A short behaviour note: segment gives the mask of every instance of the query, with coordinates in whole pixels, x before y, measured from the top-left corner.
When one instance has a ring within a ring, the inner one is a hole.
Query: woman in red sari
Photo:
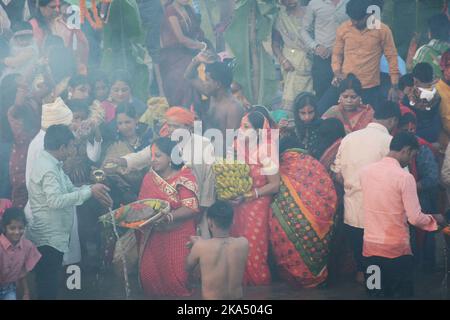
[[[192,293],[188,286],[188,275],[184,268],[186,259],[189,253],[186,244],[192,236],[196,235],[195,215],[199,212],[198,199],[198,185],[190,169],[173,163],[170,156],[172,151],[176,144],[168,138],[158,138],[152,146],[152,168],[144,178],[140,192],[139,199],[160,199],[170,202],[171,212],[163,222],[150,231],[148,230],[138,239],[140,255],[140,281],[146,296],[188,296]]]
[[[231,202],[235,205],[234,212],[234,219],[231,231],[232,236],[237,237],[245,237],[249,242],[249,253],[244,278],[244,283],[251,285],[266,285],[270,283],[271,279],[268,263],[269,233],[269,218],[271,214],[270,204],[272,200],[272,196],[278,192],[280,181],[277,165],[270,157],[261,156],[270,144],[270,128],[268,119],[259,111],[254,111],[246,115],[242,120],[240,130],[256,130],[260,132],[265,131],[268,138],[264,141],[259,137],[257,143],[257,148],[253,149],[248,147],[247,142],[243,143],[237,143],[236,147],[238,154],[245,154],[246,163],[250,166],[250,175],[253,179],[252,192]]]
[[[364,105],[361,97],[362,91],[361,83],[355,75],[349,74],[346,79],[341,82],[339,86],[340,97],[339,98],[338,105],[331,107],[322,117],[321,119],[336,118],[342,122],[347,134],[365,128],[373,119],[374,111],[370,105]]]

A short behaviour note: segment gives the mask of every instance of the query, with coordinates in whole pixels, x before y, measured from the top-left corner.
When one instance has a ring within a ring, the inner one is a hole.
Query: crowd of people
[[[383,10],[383,0],[312,0],[304,7],[299,0],[280,0],[271,40],[273,63],[280,66],[280,106],[251,105],[239,83],[233,81],[233,66],[244,61],[228,52],[218,52],[203,32],[196,0],[173,0],[157,1],[161,16],[156,39],[154,30],[148,34],[144,56],[153,60],[153,85],[136,87],[136,79],[148,65],[137,62],[137,46],[131,39],[123,52],[128,62],[105,71],[97,56],[107,40],[85,20],[82,29],[70,28],[65,0],[0,0],[0,222],[0,299],[30,299],[27,273],[34,272],[34,296],[39,299],[58,299],[63,267],[75,264],[100,270],[126,262],[129,271],[135,268],[143,294],[148,297],[181,297],[193,295],[192,283],[200,283],[204,299],[238,299],[244,296],[243,286],[270,285],[274,278],[300,288],[331,287],[339,278],[354,274],[354,281],[366,286],[368,266],[377,265],[383,274],[381,287],[366,292],[372,296],[407,298],[414,296],[414,270],[437,271],[436,231],[446,226],[445,214],[448,204],[446,190],[450,188],[450,19],[444,12],[430,18],[428,28],[429,42],[416,50],[410,70],[405,70],[389,26],[370,22],[374,15],[367,9],[374,4]],[[168,203],[171,210],[153,225],[132,230],[120,227],[118,240],[112,230],[99,222],[100,215],[144,199],[157,199]],[[244,154],[252,183],[250,191],[230,199],[219,199],[213,162],[221,155]],[[228,130],[259,133],[255,145],[238,143],[234,139],[219,142],[203,133],[215,128],[226,138]],[[129,19],[148,27],[146,1],[127,0],[128,10],[142,13]],[[114,1],[98,7],[106,26],[114,17]],[[179,128],[190,134],[182,144],[174,137]],[[278,147],[275,161],[266,151],[275,140]],[[121,55],[110,48],[106,53]],[[195,128],[201,122],[202,132]]]

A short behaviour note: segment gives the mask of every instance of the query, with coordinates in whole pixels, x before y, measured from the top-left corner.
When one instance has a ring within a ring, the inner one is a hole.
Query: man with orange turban
[[[166,111],[165,116],[166,121],[160,131],[160,136],[163,137],[169,136],[173,131],[180,128],[185,129],[192,130],[194,124],[195,116],[192,112],[184,108],[180,107],[171,107]]]
[[[179,145],[182,153],[182,159],[186,166],[190,167],[197,180],[199,187],[199,198],[200,206],[204,209],[210,207],[215,201],[215,177],[212,169],[212,165],[214,161],[214,148],[209,139],[191,132],[193,131],[195,117],[194,113],[184,108],[178,107],[171,107],[166,111],[165,116],[166,122],[160,130],[160,136],[171,136],[176,129],[184,129],[188,131],[186,136],[183,136],[183,143]],[[117,164],[130,170],[140,170],[151,165],[151,147],[149,146],[144,149],[136,153],[131,153],[113,161]],[[199,233],[205,238],[210,238],[209,232],[204,216],[199,226]]]

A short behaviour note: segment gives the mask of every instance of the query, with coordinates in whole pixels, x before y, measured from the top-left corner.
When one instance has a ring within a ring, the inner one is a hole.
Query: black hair
[[[269,110],[263,105],[254,105],[251,107],[251,111],[254,111],[259,112],[268,120],[270,128],[276,128],[277,126],[276,122],[275,122],[270,114]]]
[[[415,135],[411,133],[407,132],[400,132],[395,135],[391,141],[390,146],[390,150],[393,151],[401,151],[403,148],[408,147],[413,150],[418,150],[420,146],[418,141]]]
[[[40,7],[44,7],[48,5],[52,0],[40,0],[38,1],[37,2],[37,6],[38,6],[35,11],[35,15],[34,17],[38,22],[40,28],[45,30],[50,32],[47,33],[51,33],[50,30],[50,28],[40,10]]]
[[[111,75],[110,83],[112,86],[115,82],[120,81],[125,82],[130,88],[131,90],[131,77],[129,73],[127,71],[123,70],[118,70]]]
[[[301,92],[295,99],[293,105],[293,115],[297,133],[298,139],[302,139],[306,131],[307,126],[305,124],[300,118],[299,114],[299,110],[303,109],[304,107],[309,106],[313,107],[315,111],[315,116],[314,120],[318,120],[317,107],[317,101],[315,95],[309,92]]]
[[[118,104],[116,111],[116,118],[118,114],[125,114],[129,117],[135,119],[137,119],[137,114],[136,109],[132,103],[125,102]]]
[[[44,149],[48,151],[55,151],[59,150],[63,146],[67,146],[70,142],[70,141],[75,139],[75,138],[69,127],[65,125],[60,124],[58,125],[51,125],[47,130],[44,139]]]
[[[400,117],[398,125],[399,128],[404,126],[410,123],[417,124],[417,120],[415,115],[411,112],[407,112]]]
[[[368,15],[367,10],[367,9],[371,3],[368,2],[370,1],[364,0],[351,0],[347,3],[346,8],[346,12],[350,19],[359,21],[366,17]]]
[[[418,63],[414,68],[412,72],[413,77],[420,81],[424,83],[430,83],[434,80],[434,75],[432,66],[428,63],[424,62],[420,63]]]
[[[89,100],[87,99],[70,99],[72,100],[68,100],[66,104],[72,112],[73,113],[80,112],[85,112],[88,116],[90,112],[89,105]]]
[[[442,14],[437,14],[429,18],[428,23],[428,27],[431,34],[431,38],[443,41],[448,41],[449,34],[450,28],[450,22],[446,14],[440,13]]]
[[[369,3],[369,5],[375,5],[379,7],[381,11],[382,9],[383,11],[384,4],[384,0],[371,0]]]
[[[354,90],[357,95],[361,97],[362,91],[362,86],[360,81],[354,74],[350,73],[340,84],[339,86],[339,90],[340,94],[347,90]]]
[[[2,217],[1,222],[3,229],[5,232],[7,226],[13,221],[21,221],[24,225],[25,227],[27,224],[27,220],[23,209],[16,207],[6,208],[5,210]]]
[[[263,114],[258,111],[253,111],[248,114],[249,123],[250,122],[253,128],[254,129],[256,130],[263,129],[264,123],[265,118]]]
[[[414,78],[412,74],[411,73],[407,73],[409,74],[406,74],[401,77],[400,77],[398,85],[399,89],[402,91],[407,87],[413,87],[414,85]]]
[[[84,75],[77,74],[73,76],[72,76],[69,81],[68,83],[68,87],[74,88],[80,85],[85,85],[83,84],[90,85],[90,83],[88,77]]]
[[[390,101],[384,101],[384,102],[380,104],[378,108],[376,108],[374,115],[374,119],[379,120],[386,120],[392,118],[400,119],[401,115],[400,107],[397,103]]]
[[[231,227],[233,220],[233,214],[234,214],[232,206],[226,201],[217,200],[212,206],[208,208],[207,213],[207,218],[213,220],[217,227],[223,230],[227,230]]]
[[[232,70],[227,63],[221,62],[213,62],[215,63],[208,64],[206,65],[205,72],[209,74],[210,77],[214,80],[218,82],[225,88],[229,89],[233,80],[233,74]]]
[[[153,142],[153,144],[157,146],[160,151],[168,156],[171,160],[171,164],[172,168],[176,170],[180,170],[184,165],[184,163],[183,162],[179,164],[174,163],[171,156],[173,150],[179,154],[181,159],[181,155],[177,142],[171,140],[170,138],[166,137],[160,137]]]
[[[319,160],[327,149],[335,143],[339,139],[345,137],[346,134],[344,126],[341,121],[335,118],[328,118],[321,122],[317,132],[318,138],[317,146],[312,154],[312,156]]]

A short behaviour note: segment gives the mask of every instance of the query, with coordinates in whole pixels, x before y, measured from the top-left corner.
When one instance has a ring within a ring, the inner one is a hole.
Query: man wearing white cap
[[[36,246],[42,256],[35,269],[38,299],[54,299],[58,298],[59,276],[64,253],[70,252],[71,232],[76,214],[76,206],[81,205],[93,196],[104,206],[109,208],[113,203],[108,193],[110,189],[103,184],[85,185],[75,187],[63,170],[63,164],[75,151],[74,135],[67,125],[52,125],[47,129],[44,139],[44,149],[36,160],[39,164],[31,170],[28,188],[29,192],[29,201],[33,214],[34,219],[28,230],[28,237]]]
[[[44,137],[47,129],[52,125],[60,124],[69,125],[72,123],[73,117],[72,111],[68,108],[62,99],[58,97],[53,103],[45,104],[42,106],[41,129],[39,132],[31,142],[28,149],[26,168],[26,181],[27,189],[29,186],[30,174],[33,168],[36,164],[36,160],[40,154],[44,149]],[[81,261],[81,252],[78,231],[78,226],[77,215],[74,215],[74,219],[68,252],[64,254],[63,265],[68,265],[77,263]],[[92,159],[96,158],[96,153],[100,151],[97,145],[93,145],[87,142],[87,153],[89,158]],[[30,206],[28,202],[24,210],[26,214],[27,218],[31,225],[33,218]]]

